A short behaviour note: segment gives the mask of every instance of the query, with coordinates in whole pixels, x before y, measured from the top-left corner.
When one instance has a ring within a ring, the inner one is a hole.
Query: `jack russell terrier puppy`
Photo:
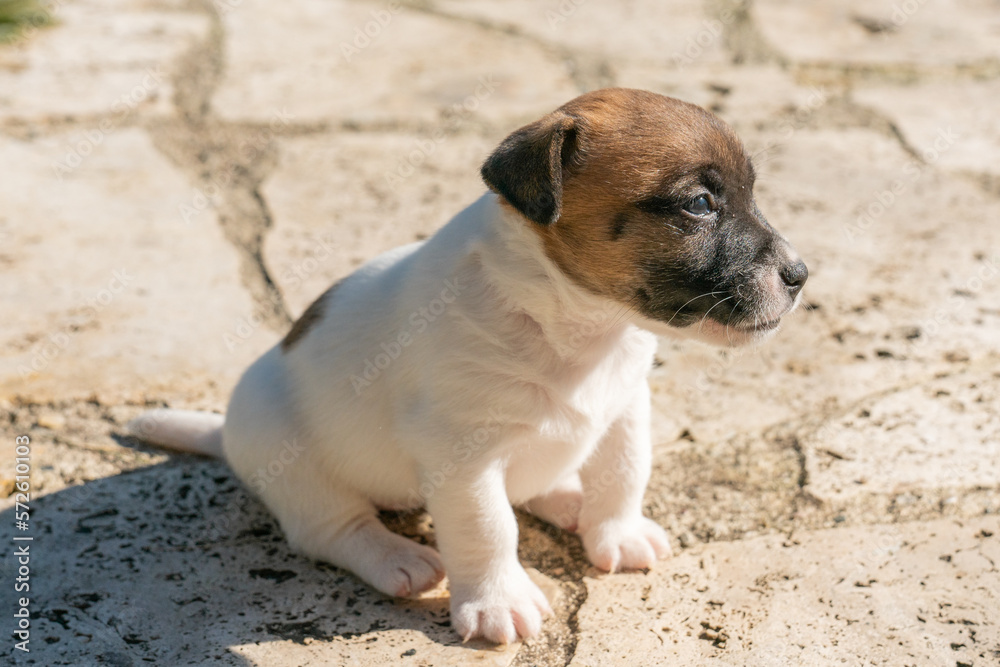
[[[490,190],[429,239],[382,254],[330,288],[309,307],[283,340],[250,367],[235,388],[226,415],[169,410],[147,412],[129,425],[137,436],[169,447],[222,456],[275,514],[292,546],[313,558],[344,567],[389,596],[414,596],[449,576],[452,624],[461,637],[506,642],[536,635],[551,606],[518,561],[515,504],[560,527],[579,532],[591,563],[604,570],[647,568],[672,551],[666,531],[642,514],[642,502],[651,467],[649,372],[659,333],[732,346],[762,341],[796,305],[808,271],[788,242],[769,224],[753,200],[754,168],[740,140],[720,118],[692,104],[637,89],[603,89],[583,95],[508,136],[483,163],[481,174]],[[426,506],[433,518],[439,552],[391,532],[379,521],[378,509]],[[273,479],[260,473],[287,454],[292,442],[299,454]]]

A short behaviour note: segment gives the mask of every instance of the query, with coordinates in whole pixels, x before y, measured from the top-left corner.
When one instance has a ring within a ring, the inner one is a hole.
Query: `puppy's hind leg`
[[[579,516],[583,501],[581,479],[576,471],[562,479],[551,489],[544,494],[534,497],[522,506],[524,510],[552,525],[572,533],[577,530]]]
[[[373,504],[360,494],[334,479],[324,479],[320,470],[304,461],[296,463],[294,471],[287,469],[280,479],[283,489],[269,489],[265,495],[293,547],[308,556],[349,570],[380,591],[391,596],[405,597],[418,594],[435,586],[444,577],[444,568],[437,552],[433,549],[391,532],[382,523]],[[285,502],[277,501],[280,495]]]
[[[280,350],[276,348],[256,362],[243,377],[234,392],[226,417],[223,444],[227,461],[243,482],[255,490],[278,520],[292,547],[310,557],[348,569],[382,592],[395,596],[413,595],[434,586],[443,576],[443,567],[436,551],[390,532],[380,522],[373,504],[349,485],[342,482],[323,460],[322,452],[328,450],[296,426],[295,412],[288,402],[289,390]]]

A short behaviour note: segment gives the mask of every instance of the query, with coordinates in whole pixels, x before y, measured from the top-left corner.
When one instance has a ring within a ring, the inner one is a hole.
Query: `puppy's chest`
[[[545,381],[536,385],[528,398],[535,407],[538,434],[546,439],[584,443],[596,439],[620,416],[635,398],[641,383],[645,382],[646,366],[644,358],[628,357],[609,358],[591,368],[571,365],[554,370],[546,376]]]

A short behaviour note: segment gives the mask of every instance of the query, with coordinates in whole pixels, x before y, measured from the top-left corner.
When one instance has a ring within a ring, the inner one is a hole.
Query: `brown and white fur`
[[[220,454],[277,516],[291,544],[311,557],[347,568],[379,590],[394,596],[414,595],[435,585],[447,572],[454,629],[462,636],[508,642],[537,634],[550,605],[519,563],[514,506],[523,505],[543,519],[580,534],[590,561],[603,570],[646,568],[670,553],[668,535],[642,513],[642,498],[650,472],[650,398],[647,378],[656,345],[654,334],[680,335],[723,345],[739,345],[767,338],[796,303],[807,270],[786,241],[767,222],[752,199],[754,169],[737,137],[720,119],[696,106],[641,90],[607,89],[586,94],[509,136],[483,164],[483,177],[490,190],[425,242],[387,251],[338,283],[309,308],[286,338],[249,367],[233,393],[226,417],[167,410],[148,413],[132,424],[141,437],[177,448]],[[433,519],[439,552],[386,530],[376,508],[402,508],[426,505]],[[264,474],[276,459],[287,463],[279,475]]]

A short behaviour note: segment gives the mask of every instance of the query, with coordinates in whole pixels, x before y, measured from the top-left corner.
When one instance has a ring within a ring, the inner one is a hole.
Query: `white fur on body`
[[[550,606],[517,560],[517,526],[511,505],[524,504],[541,517],[565,528],[578,528],[591,560],[604,569],[647,567],[670,552],[665,531],[641,515],[641,500],[650,472],[649,392],[646,378],[655,348],[655,335],[636,327],[625,307],[577,288],[545,255],[539,238],[524,219],[500,205],[495,194],[487,193],[427,241],[386,252],[348,277],[327,297],[321,320],[286,352],[276,345],[247,370],[233,393],[223,428],[224,456],[239,477],[254,488],[277,517],[292,544],[310,556],[348,568],[380,590],[393,595],[409,595],[433,586],[446,570],[450,581],[453,625],[462,636],[507,641],[536,634]],[[440,554],[388,531],[378,520],[376,507],[403,508],[426,504],[433,517]],[[276,460],[283,463],[280,474],[268,475]]]

